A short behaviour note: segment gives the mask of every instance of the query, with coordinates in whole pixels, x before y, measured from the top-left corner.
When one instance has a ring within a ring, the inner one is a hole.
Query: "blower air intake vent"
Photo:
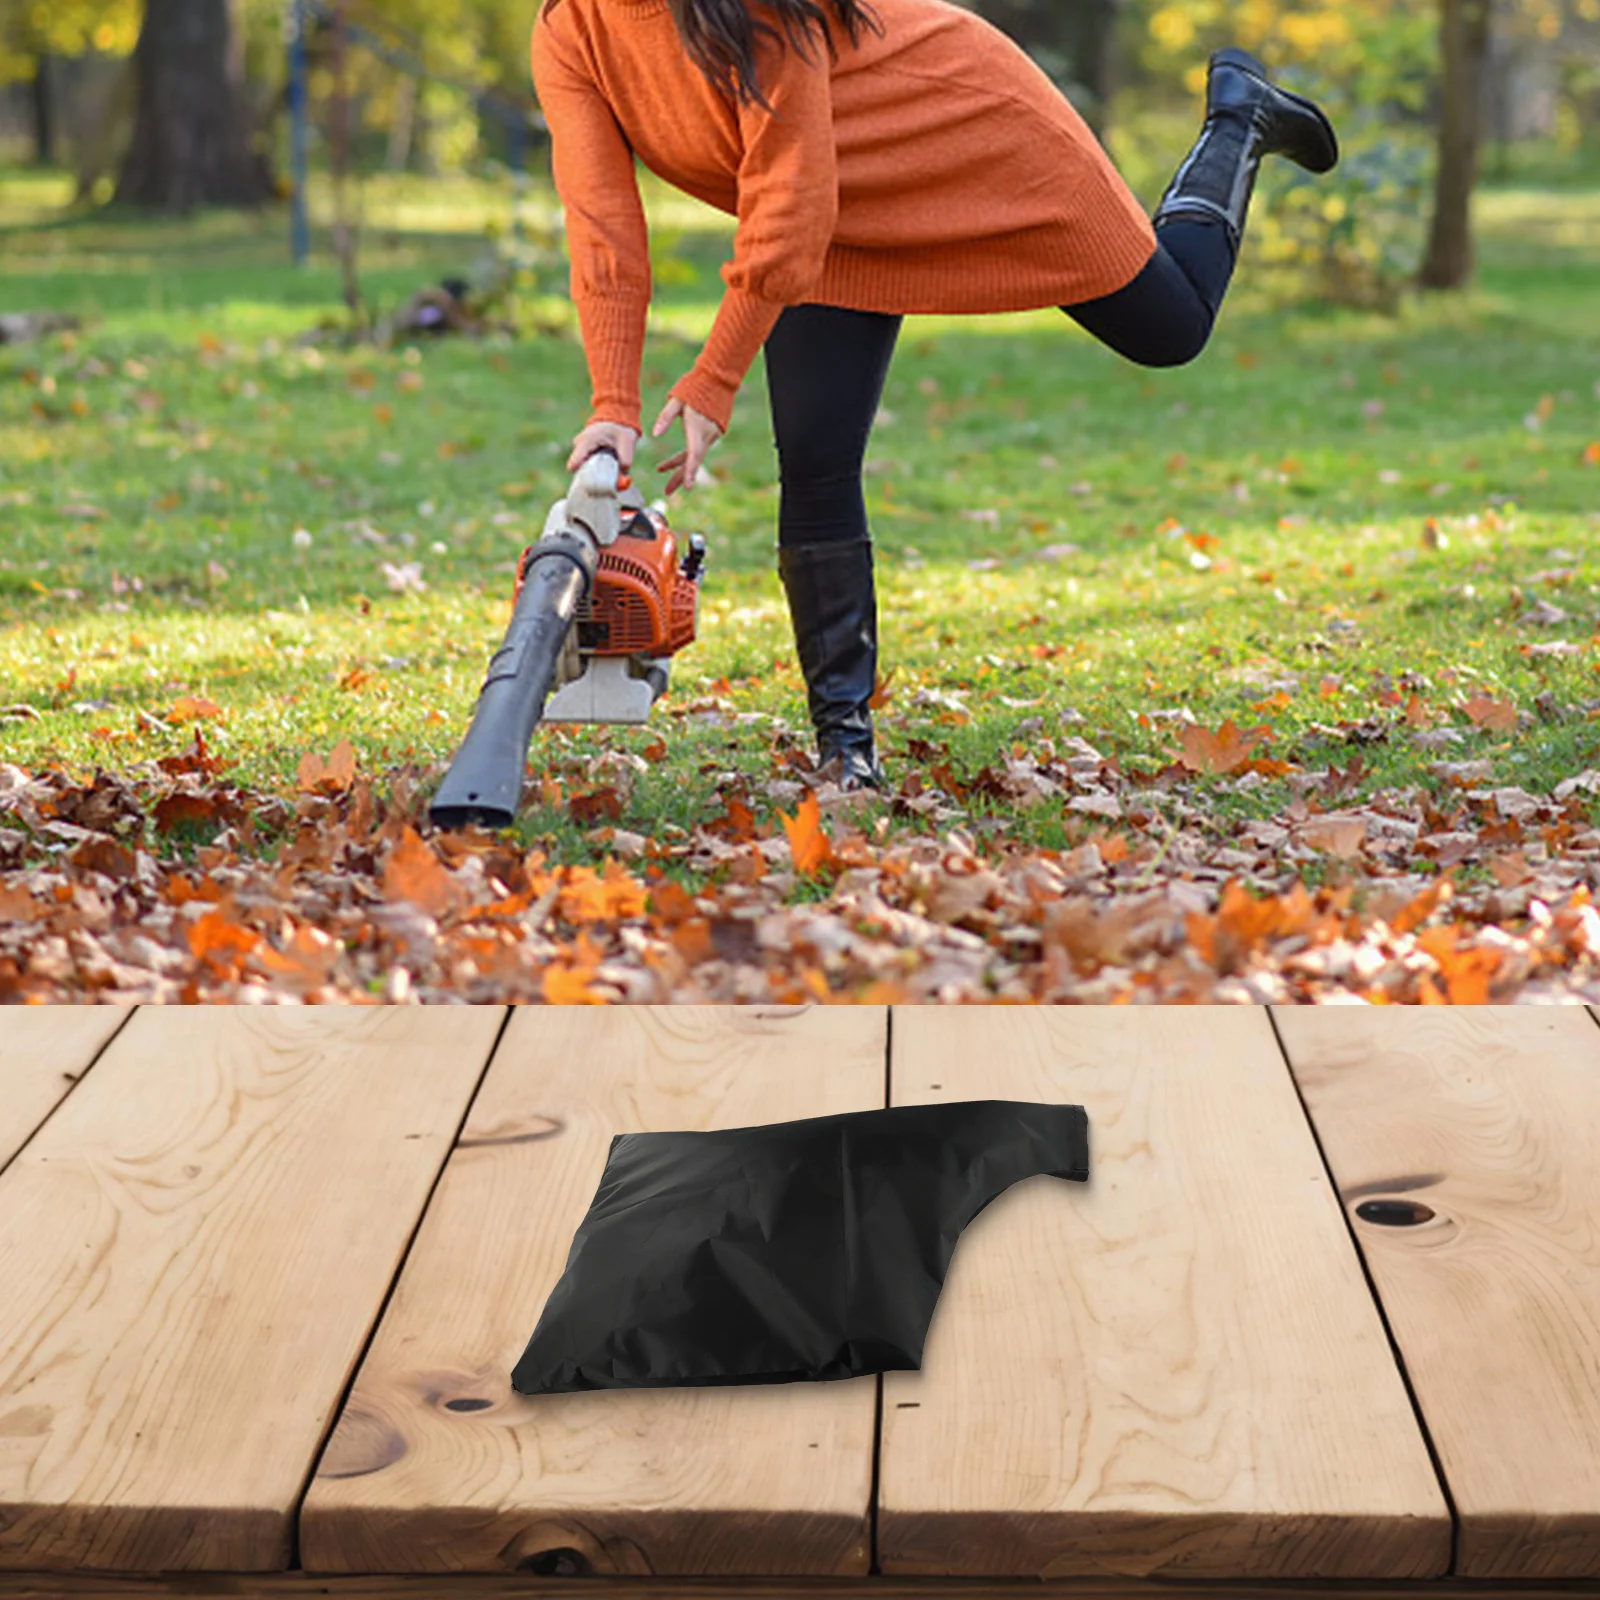
[[[650,566],[630,558],[613,547],[602,550],[592,596],[579,611],[580,642],[599,652],[619,655],[668,653],[677,630],[679,605],[674,606],[673,626],[669,628],[658,576]],[[690,595],[690,624],[692,629],[693,599]]]

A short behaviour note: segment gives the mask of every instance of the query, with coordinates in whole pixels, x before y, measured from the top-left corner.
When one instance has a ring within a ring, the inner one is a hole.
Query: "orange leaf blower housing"
[[[578,645],[583,654],[603,657],[672,656],[696,639],[698,588],[695,578],[704,560],[704,541],[697,535],[691,537],[689,554],[680,565],[676,538],[662,513],[643,504],[626,475],[618,481],[632,518],[624,523],[614,544],[602,547],[592,591],[577,612]],[[520,596],[523,573],[534,547],[528,546],[520,563],[516,594]]]

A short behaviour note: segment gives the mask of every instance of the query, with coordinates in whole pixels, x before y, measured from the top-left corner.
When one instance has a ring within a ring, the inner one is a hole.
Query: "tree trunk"
[[[1119,0],[1080,0],[1077,4],[1065,6],[1062,24],[1066,54],[1073,67],[1074,78],[1088,93],[1087,117],[1098,136],[1105,137],[1109,124],[1109,112],[1114,83],[1113,76]]]
[[[52,57],[42,49],[37,58],[32,86],[32,104],[37,166],[46,167],[54,165],[56,154],[54,86]]]
[[[236,0],[149,0],[135,55],[137,109],[133,139],[121,171],[116,200],[138,206],[184,213],[199,204],[256,205],[273,192],[268,164],[252,148]]]
[[[403,78],[397,87],[385,167],[392,173],[404,172],[410,163],[415,115],[419,91],[416,80],[408,75]]]
[[[1441,49],[1443,73],[1437,140],[1438,155],[1433,214],[1427,254],[1418,278],[1425,288],[1450,289],[1462,287],[1472,275],[1474,256],[1471,217],[1472,194],[1477,182],[1481,141],[1484,76],[1491,30],[1492,0],[1441,0]]]

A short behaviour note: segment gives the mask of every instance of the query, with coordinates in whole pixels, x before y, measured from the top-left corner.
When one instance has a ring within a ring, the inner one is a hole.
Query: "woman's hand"
[[[617,455],[622,472],[626,473],[631,470],[636,444],[642,436],[637,430],[616,423],[601,421],[587,425],[576,437],[565,469],[573,473],[591,456],[603,448],[611,448]]]
[[[670,496],[680,487],[693,487],[708,452],[722,436],[722,429],[711,419],[674,397],[668,400],[652,429],[652,437],[660,437],[680,415],[683,419],[687,447],[660,464],[659,470],[673,472],[664,492]]]

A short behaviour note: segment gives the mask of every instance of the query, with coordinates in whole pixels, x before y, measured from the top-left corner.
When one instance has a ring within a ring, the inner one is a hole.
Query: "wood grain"
[[[77,1089],[0,1177],[0,1510],[0,1567],[250,1571],[288,1565],[292,1509],[478,1080],[502,1019],[498,1011],[169,1009],[140,1010]]]
[[[1341,1016],[1282,1013],[1277,1022],[1434,1441],[1459,1517],[1458,1573],[1475,1577],[1600,1577],[1600,1132],[1600,1030],[1582,1009],[1426,1009]]]
[[[883,1105],[887,1022],[882,1008],[658,1008],[519,1011],[511,1023],[310,1491],[301,1518],[302,1559],[308,1571],[505,1571],[623,1573],[865,1573],[877,1380],[741,1388],[623,1391],[525,1397],[511,1392],[508,1376],[564,1266],[573,1234],[594,1195],[612,1135],[628,1131],[724,1128],[874,1108]]]
[[[8,1007],[0,1017],[0,1170],[5,1166],[70,1091],[98,1053],[130,1015],[130,1007],[57,1006],[53,1007]]]
[[[988,1097],[1082,1103],[1090,1115],[1091,1177],[1087,1187],[1039,1178],[1009,1191],[970,1226],[957,1250],[920,1372],[885,1378],[879,1540],[883,1572],[1063,1576],[1079,1573],[1233,1578],[1435,1576],[1448,1565],[1450,1519],[1380,1321],[1265,1012],[1250,1009],[964,1010],[896,1009],[891,1089],[894,1104]]]

